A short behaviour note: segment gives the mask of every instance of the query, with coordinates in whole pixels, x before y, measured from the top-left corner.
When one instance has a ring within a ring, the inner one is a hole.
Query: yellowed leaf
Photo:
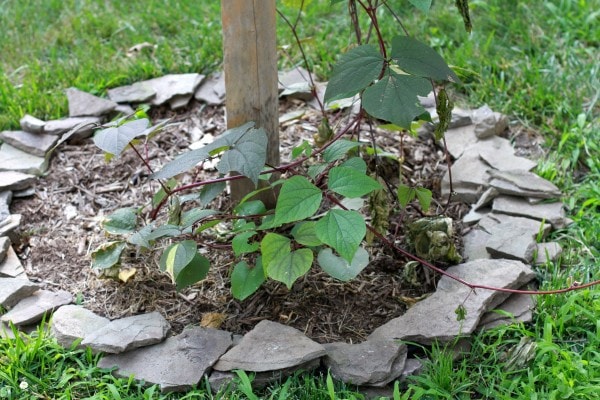
[[[201,319],[200,326],[208,328],[212,328],[219,329],[225,320],[226,318],[226,314],[220,313],[205,313]]]
[[[136,268],[128,268],[126,269],[121,269],[119,272],[118,277],[122,282],[126,283],[136,274],[137,270]]]

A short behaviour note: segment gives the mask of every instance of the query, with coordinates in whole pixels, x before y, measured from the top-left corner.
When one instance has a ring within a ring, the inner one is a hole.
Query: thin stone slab
[[[137,380],[143,380],[148,384],[159,384],[162,392],[185,391],[200,383],[203,376],[208,373],[210,369],[223,353],[230,347],[232,342],[231,333],[208,328],[194,327],[186,329],[179,335],[170,338],[159,344],[134,350],[123,354],[105,356],[98,362],[98,367],[103,368],[117,367],[115,375],[126,378],[133,374]]]
[[[186,74],[171,74],[156,78],[144,81],[147,84],[151,86],[156,93],[155,97],[149,100],[151,105],[161,105],[167,102],[176,96],[189,95],[193,95],[198,86],[204,78],[204,75],[193,73]]]
[[[65,90],[68,99],[69,111],[69,117],[100,116],[108,114],[114,110],[117,105],[117,103],[113,101],[105,99],[99,97],[72,87]]]
[[[540,221],[526,218],[495,215],[493,218],[497,218],[500,223],[490,227],[488,231],[491,236],[486,243],[486,249],[493,258],[505,258],[519,260],[527,263],[531,262],[535,251],[537,248],[536,240],[538,235],[542,232],[542,237],[549,232],[550,228],[549,224],[542,225]]]
[[[0,148],[0,171],[14,171],[39,176],[48,170],[48,159],[29,154],[6,143],[3,143]]]
[[[479,323],[478,330],[485,330],[502,325],[507,325],[516,322],[530,322],[532,318],[532,311],[535,306],[533,296],[525,294],[515,293],[510,295],[507,299],[494,310],[488,312],[483,315]]]
[[[94,129],[102,122],[102,117],[90,116],[88,117],[73,117],[47,121],[44,129],[46,133],[53,135],[61,135],[79,126],[81,126],[77,133],[80,136],[88,136],[92,134]]]
[[[470,334],[476,328],[483,313],[494,307],[506,299],[508,294],[491,290],[479,289],[473,291],[468,287],[446,276],[442,276],[435,293],[407,310],[403,316],[394,319],[378,328],[369,336],[368,340],[406,340],[424,344],[429,344],[436,340],[444,342],[454,340],[457,336]],[[533,279],[535,275],[531,268],[520,261],[510,260],[476,260],[450,267],[447,272],[468,282],[503,288],[516,288],[521,287]],[[462,304],[466,312],[464,320],[458,322],[455,310]]]
[[[6,258],[8,251],[8,250],[11,246],[11,240],[7,237],[0,237],[0,263],[4,261]]]
[[[81,342],[88,336],[101,329],[110,323],[109,319],[99,316],[83,307],[76,305],[66,305],[57,309],[52,316],[51,325],[51,333],[62,347],[69,348],[77,341]],[[79,345],[80,348],[85,347],[80,344]]]
[[[10,211],[10,207],[13,195],[13,191],[0,189],[0,226],[4,225],[7,218],[11,215]],[[0,173],[0,175],[8,172],[5,171]],[[0,176],[0,182],[3,180]]]
[[[14,278],[0,278],[0,305],[5,308],[11,308],[23,299],[30,296],[39,289],[39,286],[26,279]]]
[[[20,125],[21,129],[27,132],[40,134],[44,132],[45,121],[39,119],[30,115],[26,114],[20,121]]]
[[[90,334],[80,343],[84,346],[87,346],[96,352],[115,353],[122,353],[137,348],[162,342],[165,338],[170,330],[170,325],[160,313],[155,312],[139,315],[119,319],[111,321],[110,323]]]
[[[326,354],[324,347],[308,338],[301,332],[291,327],[267,320],[263,320],[255,326],[253,330],[246,334],[239,344],[223,355],[214,368],[219,371],[230,371],[236,369],[256,372],[277,370],[296,366],[321,357]]]
[[[17,278],[26,278],[25,271],[20,260],[12,247],[9,247],[6,252],[4,260],[0,264],[0,277]]]
[[[224,73],[215,73],[210,76],[201,83],[194,95],[195,99],[203,102],[209,105],[220,105],[224,103],[225,99],[225,88]]]
[[[561,202],[545,203],[532,204],[525,199],[519,197],[502,195],[494,199],[492,209],[495,213],[526,217],[538,220],[544,220],[552,225],[554,229],[558,229],[564,227],[566,223],[566,215]]]
[[[545,243],[537,243],[536,256],[534,262],[535,265],[542,265],[551,262],[556,261],[562,253],[562,248],[560,244],[556,242],[549,242]]]
[[[0,139],[14,147],[30,154],[44,158],[48,151],[55,145],[58,140],[58,137],[54,135],[29,133],[25,131],[4,131],[0,133]]]
[[[149,101],[156,95],[156,91],[153,89],[152,85],[147,82],[136,82],[131,85],[123,86],[111,89],[108,90],[108,96],[111,101],[118,103],[143,103]]]
[[[395,341],[366,341],[358,344],[338,343],[323,344],[328,354],[323,360],[325,367],[329,368],[333,377],[346,383],[356,385],[384,386],[400,376],[403,370],[407,355],[407,348],[405,344],[400,344]]]
[[[20,172],[12,171],[0,171],[0,192],[7,191],[17,191],[26,189],[35,184],[36,176]],[[10,202],[10,199],[7,201]]]
[[[484,192],[483,192],[481,196],[473,206],[472,209],[476,211],[491,204],[492,204],[493,200],[499,195],[499,193],[495,188],[491,187]]]
[[[50,314],[56,309],[61,306],[71,303],[73,299],[71,294],[65,291],[60,291],[54,292],[46,290],[38,290],[30,296],[22,300],[18,303],[9,311],[0,318],[0,320],[7,323],[11,322],[16,326],[27,325],[39,322],[46,314]]]
[[[491,258],[485,247],[488,241],[491,236],[490,234],[480,229],[473,229],[469,232],[463,236],[463,255],[464,259],[470,261],[480,259],[487,259]]]
[[[520,170],[507,170],[503,171],[489,170],[490,175],[494,179],[489,183],[501,193],[523,197],[544,198],[559,198],[562,193],[555,185],[548,181],[531,172]]]
[[[481,160],[477,153],[466,153],[456,161],[451,167],[453,183],[453,188],[455,195],[452,200],[470,202],[475,202],[482,192],[487,188],[490,177],[487,171],[489,168],[487,164]],[[450,188],[450,173],[446,171],[441,184],[442,197],[449,196]]]
[[[313,97],[309,79],[309,72],[305,69],[301,67],[297,67],[295,68],[278,74],[280,96],[286,96],[306,101],[311,100]]]
[[[497,136],[493,136],[487,139],[478,141],[466,149],[464,153],[469,153],[473,152],[478,153],[483,160],[493,168],[501,171],[520,170],[528,171],[537,166],[537,163],[523,157],[519,157],[515,155],[515,151],[509,140]]]
[[[0,237],[6,236],[12,241],[10,242],[16,243],[19,239],[17,234],[15,233],[16,229],[20,226],[22,218],[22,214],[11,214],[2,221],[0,223]]]
[[[447,149],[451,156],[455,159],[460,158],[463,154],[465,150],[478,140],[474,132],[476,126],[472,125],[468,125],[466,126],[460,127],[452,129],[448,129],[445,135]]]

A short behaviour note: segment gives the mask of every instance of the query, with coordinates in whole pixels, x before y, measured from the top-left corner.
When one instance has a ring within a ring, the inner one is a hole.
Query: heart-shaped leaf
[[[93,139],[95,145],[105,152],[116,156],[120,154],[125,148],[135,137],[146,135],[146,129],[149,125],[148,119],[139,119],[131,121],[119,126],[104,129],[96,133]]]
[[[135,230],[136,226],[136,212],[135,208],[123,208],[115,211],[106,217],[105,218],[102,223],[103,228],[110,234],[127,234],[131,233]]]
[[[302,220],[308,218],[315,214],[321,204],[322,196],[321,190],[308,181],[305,177],[297,175],[285,181],[281,188],[276,205],[275,214],[275,224],[282,224]]]
[[[260,256],[258,257],[256,265],[253,267],[249,265],[244,261],[242,261],[236,264],[231,275],[231,289],[233,297],[241,301],[245,299],[254,293],[262,284],[265,280],[265,276]]]
[[[314,258],[313,253],[310,249],[303,248],[273,258],[267,266],[267,273],[269,277],[285,284],[290,289],[295,281],[309,270],[312,265],[313,259]]]
[[[355,278],[369,263],[369,256],[367,251],[360,246],[350,264],[344,259],[335,255],[330,248],[323,249],[319,252],[317,260],[321,268],[331,276],[345,282]]]
[[[323,242],[337,251],[337,253],[350,263],[352,260],[360,244],[366,233],[366,227],[364,217],[356,211],[349,211],[336,209],[332,209],[323,217],[317,222],[316,231],[318,238]]]

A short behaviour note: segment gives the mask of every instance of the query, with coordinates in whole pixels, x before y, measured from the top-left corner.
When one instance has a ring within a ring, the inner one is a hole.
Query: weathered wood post
[[[257,127],[262,127],[266,131],[269,141],[266,163],[275,166],[279,165],[278,92],[276,33],[276,9],[275,0],[221,0],[226,98],[227,128],[233,128],[253,120]],[[231,187],[231,194],[235,202],[254,189],[252,182],[245,179],[233,181]],[[275,198],[273,193],[259,197],[270,206],[274,206]]]

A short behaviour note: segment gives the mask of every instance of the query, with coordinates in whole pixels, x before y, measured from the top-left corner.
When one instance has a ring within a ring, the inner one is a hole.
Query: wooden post
[[[277,166],[280,161],[279,152],[277,62],[276,35],[276,7],[275,0],[221,0],[226,98],[227,128],[233,128],[253,120],[257,127],[263,127],[268,137],[267,164]],[[240,200],[243,196],[254,189],[252,182],[245,179],[231,182],[231,193],[234,201]],[[260,197],[269,206],[273,206],[275,202],[274,192]]]

